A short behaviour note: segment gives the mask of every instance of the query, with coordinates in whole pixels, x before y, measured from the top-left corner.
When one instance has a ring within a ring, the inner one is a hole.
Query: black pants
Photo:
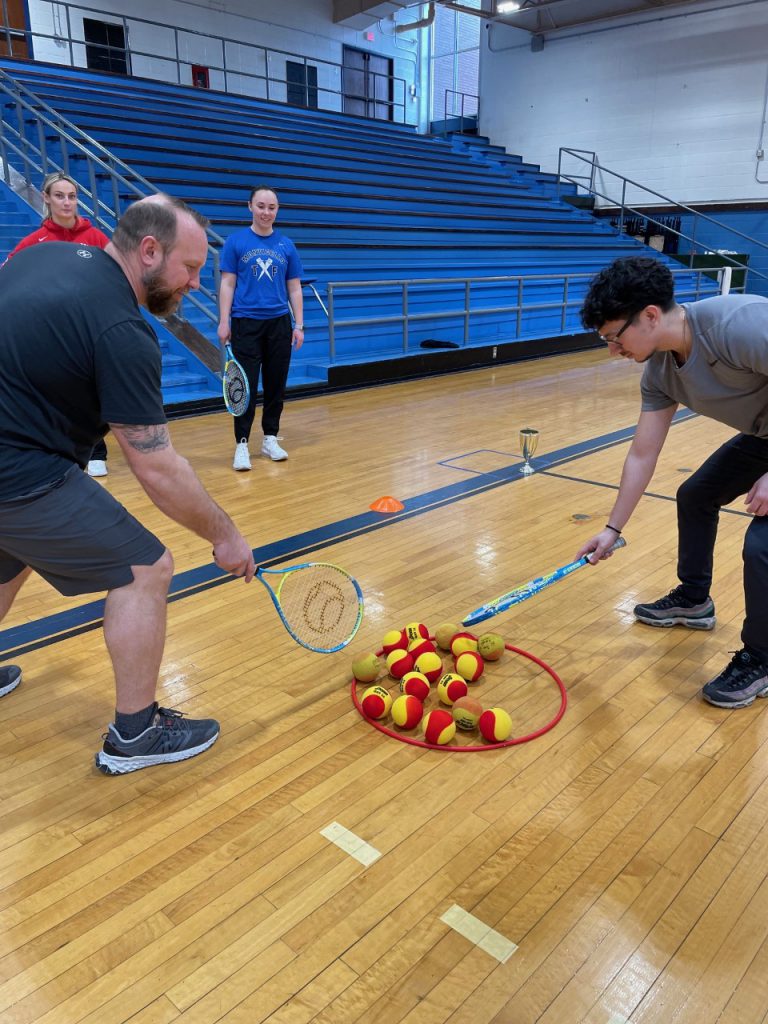
[[[768,472],[768,439],[740,434],[716,450],[677,491],[678,528],[678,575],[688,597],[702,601],[709,594],[713,570],[713,553],[721,508],[748,492],[759,477]],[[747,528],[743,549],[745,606],[746,612],[741,638],[744,645],[768,659],[768,516],[755,516]]]
[[[244,369],[250,385],[250,402],[244,414],[234,418],[234,432],[236,442],[249,438],[255,416],[256,396],[260,373],[262,377],[263,403],[261,423],[264,435],[277,435],[279,428],[292,350],[292,327],[290,315],[286,313],[276,318],[261,320],[246,318],[231,318],[231,345],[234,356]]]
[[[91,453],[90,461],[96,460],[101,461],[107,461],[107,448],[105,440],[102,438],[95,444]]]

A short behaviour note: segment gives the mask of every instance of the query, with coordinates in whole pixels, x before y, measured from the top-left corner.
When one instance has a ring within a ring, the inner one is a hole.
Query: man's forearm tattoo
[[[170,446],[170,439],[167,425],[163,424],[151,425],[132,425],[112,424],[113,430],[121,431],[132,448],[141,452],[150,452],[165,449]]]

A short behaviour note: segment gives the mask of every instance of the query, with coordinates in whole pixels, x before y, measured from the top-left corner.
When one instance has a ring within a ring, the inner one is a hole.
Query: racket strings
[[[249,398],[249,389],[247,381],[238,363],[228,363],[225,368],[223,382],[225,402],[230,413],[236,416],[242,415],[247,409]]]
[[[358,626],[361,613],[359,596],[353,581],[342,571],[331,566],[311,565],[305,568],[292,571],[283,578],[278,591],[278,599],[285,619],[293,633],[301,641],[315,647],[330,647],[343,642],[353,636]]]

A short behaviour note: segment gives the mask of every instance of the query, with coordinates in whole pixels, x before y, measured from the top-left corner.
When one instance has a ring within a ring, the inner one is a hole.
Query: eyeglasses
[[[636,312],[629,317],[615,335],[614,337],[607,337],[599,333],[598,336],[605,344],[615,344],[620,339],[622,335],[637,317],[638,313]]]

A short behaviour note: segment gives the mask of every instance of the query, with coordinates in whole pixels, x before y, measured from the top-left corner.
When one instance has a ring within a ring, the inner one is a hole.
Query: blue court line
[[[290,560],[296,561],[334,544],[381,529],[444,506],[506,485],[522,478],[522,462],[518,461],[511,465],[445,486],[407,500],[401,512],[384,515],[370,511],[276,541],[253,550],[256,565],[265,568]],[[101,627],[103,623],[105,600],[100,599],[70,609],[0,631],[0,659],[20,655]],[[543,455],[534,460],[537,471],[547,471],[605,449],[623,444],[634,436],[635,427],[626,428]],[[170,603],[238,579],[211,563],[174,575],[169,591]],[[673,423],[683,422],[697,415],[683,409],[674,416]]]

